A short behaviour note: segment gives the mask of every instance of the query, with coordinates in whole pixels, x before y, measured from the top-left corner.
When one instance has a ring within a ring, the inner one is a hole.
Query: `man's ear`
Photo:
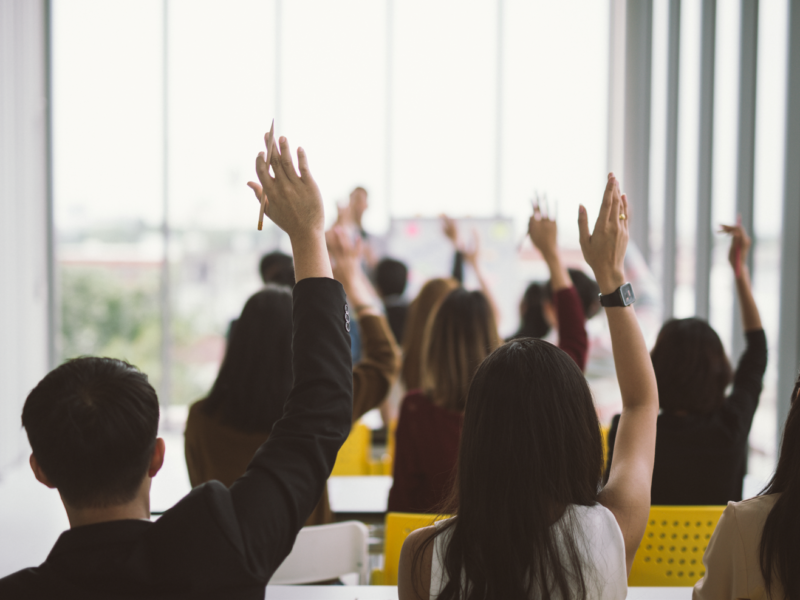
[[[165,454],[165,443],[163,438],[158,437],[156,442],[148,471],[148,477],[153,478],[159,471],[163,465]]]
[[[31,453],[29,461],[30,465],[35,476],[38,481],[46,486],[51,489],[55,489],[55,487],[49,480],[44,472],[41,468],[33,453]]]

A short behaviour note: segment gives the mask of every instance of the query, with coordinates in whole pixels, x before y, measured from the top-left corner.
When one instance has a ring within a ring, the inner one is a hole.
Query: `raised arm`
[[[325,235],[327,240],[332,262],[334,276],[344,287],[352,313],[356,315],[359,322],[362,346],[361,360],[353,367],[353,421],[357,420],[368,411],[378,406],[383,402],[396,378],[400,367],[400,352],[385,316],[380,311],[378,297],[361,266],[360,255],[360,239],[355,245],[351,243],[345,231],[336,226]]]
[[[552,302],[556,308],[559,340],[558,346],[570,355],[582,370],[585,369],[588,352],[588,336],[585,326],[585,317],[579,296],[563,263],[557,241],[557,226],[556,221],[543,212],[537,202],[534,206],[534,212],[529,221],[529,235],[534,246],[539,250],[549,269],[552,293]]]
[[[271,163],[275,176],[271,177],[262,152],[257,159],[257,171],[261,185],[248,183],[259,198],[262,185],[267,195],[266,215],[288,233],[293,247],[297,283],[293,293],[293,341],[292,345],[294,382],[281,419],[274,426],[267,442],[258,450],[244,475],[231,486],[229,514],[239,523],[239,536],[231,542],[242,547],[250,572],[265,583],[290,551],[297,533],[318,502],[334,464],[339,449],[350,431],[352,412],[352,368],[347,327],[349,316],[343,287],[333,279],[324,236],[324,215],[320,193],[310,173],[304,151],[298,150],[299,176],[294,169],[287,140],[281,137],[279,153],[274,151]]]
[[[732,391],[725,408],[740,414],[737,422],[742,425],[741,434],[745,435],[749,434],[752,419],[757,408],[763,384],[763,378],[767,364],[767,344],[758,309],[752,293],[749,270],[746,259],[752,244],[751,239],[741,225],[731,226],[723,225],[721,230],[731,236],[731,245],[729,253],[729,260],[734,273],[743,327],[747,343],[745,351],[741,356],[735,373]]]
[[[623,404],[608,482],[598,498],[615,516],[623,534],[629,571],[645,529],[649,513],[651,486],[655,450],[656,422],[659,408],[656,380],[649,354],[632,306],[606,308],[612,342],[614,361]],[[586,261],[593,269],[602,294],[610,294],[625,283],[623,265],[628,239],[628,208],[626,196],[620,194],[619,185],[613,174],[609,174],[601,208],[594,230],[590,235],[586,210],[581,205],[579,215],[580,243]]]

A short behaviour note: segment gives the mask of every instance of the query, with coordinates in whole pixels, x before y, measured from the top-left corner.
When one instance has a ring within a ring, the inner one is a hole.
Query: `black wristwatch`
[[[604,307],[626,307],[632,305],[636,300],[631,283],[626,283],[611,293],[606,295],[600,294],[599,296],[601,305]]]

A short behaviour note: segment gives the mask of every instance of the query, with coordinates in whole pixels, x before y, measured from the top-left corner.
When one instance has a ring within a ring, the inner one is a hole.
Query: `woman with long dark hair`
[[[608,484],[601,487],[603,453],[600,430],[589,387],[578,366],[565,352],[544,341],[528,338],[505,343],[482,363],[468,389],[457,474],[451,505],[444,509],[456,516],[412,533],[405,542],[400,560],[399,591],[401,600],[453,600],[555,598],[564,600],[592,598],[617,600],[626,596],[628,572],[647,523],[658,405],[657,388],[647,349],[632,307],[632,292],[624,277],[623,262],[628,237],[627,200],[610,174],[598,220],[591,235],[585,209],[581,207],[579,218],[581,247],[604,295],[623,405],[617,450]]]
[[[762,389],[762,382],[767,363],[767,342],[751,287],[746,257],[752,242],[741,226],[726,226],[722,229],[731,235],[729,261],[734,272],[743,328],[746,340],[746,348],[734,373],[718,335],[706,320],[697,318],[673,319],[664,324],[651,351],[651,357],[658,384],[661,413],[658,419],[658,431],[651,497],[653,505],[724,505],[729,501],[742,501],[744,476],[746,471],[749,434]],[[609,434],[609,455],[613,457],[619,417],[614,417]],[[730,393],[726,397],[726,388],[733,383]]]
[[[695,586],[693,598],[697,600],[724,598],[764,598],[770,600],[800,599],[800,517],[797,512],[800,504],[800,377],[797,378],[791,399],[792,403],[784,429],[777,468],[770,482],[759,496],[742,502],[729,502],[710,541],[703,560],[706,567],[706,574]]]
[[[187,466],[192,487],[214,479],[229,486],[244,473],[255,452],[268,438],[274,423],[281,417],[293,380],[291,360],[292,320],[292,291],[286,286],[268,285],[248,300],[232,333],[218,377],[207,397],[191,405],[185,431],[185,450]],[[361,268],[357,249],[350,244],[344,232],[336,230],[326,235],[334,276],[342,283],[348,298],[348,318],[359,318],[362,337],[362,359],[353,369],[353,421],[384,400],[399,370],[399,352],[386,319],[379,313],[378,300]],[[333,522],[326,491],[306,524],[311,525]]]

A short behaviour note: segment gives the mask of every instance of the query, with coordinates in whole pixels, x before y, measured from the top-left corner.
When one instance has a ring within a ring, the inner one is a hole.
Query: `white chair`
[[[310,583],[334,579],[346,574],[359,573],[359,585],[367,585],[369,581],[368,528],[357,520],[338,523],[304,527],[299,533],[291,552],[274,574],[269,583],[273,585],[285,585]]]

